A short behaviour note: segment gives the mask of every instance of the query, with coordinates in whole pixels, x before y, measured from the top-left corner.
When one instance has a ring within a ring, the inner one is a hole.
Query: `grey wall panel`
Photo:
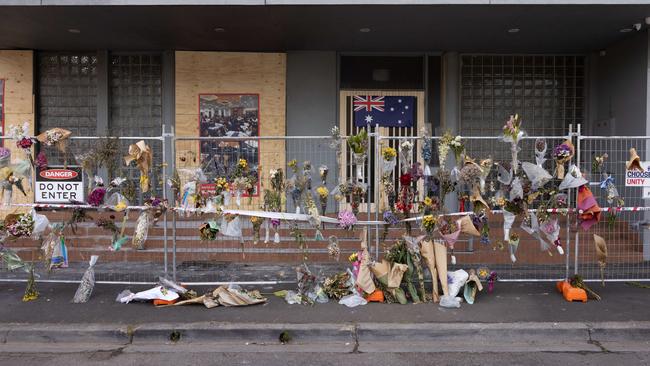
[[[302,136],[329,135],[331,127],[336,124],[337,108],[337,57],[336,52],[322,51],[312,52],[287,52],[287,112],[286,135],[291,136]],[[305,140],[288,140],[286,146],[286,160],[296,159],[302,167],[303,161],[311,161],[313,168],[314,183],[313,190],[318,186],[318,167],[322,164],[326,164],[329,168],[327,187],[331,191],[337,181],[337,171],[335,154],[328,146],[329,141]],[[330,199],[328,211],[334,209],[334,202]],[[294,210],[289,201],[289,210]]]

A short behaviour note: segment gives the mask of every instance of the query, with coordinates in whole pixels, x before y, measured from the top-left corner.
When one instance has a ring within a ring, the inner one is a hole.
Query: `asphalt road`
[[[233,365],[280,366],[291,365],[356,365],[360,366],[419,365],[462,365],[466,366],[479,365],[561,365],[565,366],[580,365],[650,365],[650,353],[555,353],[551,352],[505,353],[364,353],[350,354],[328,353],[208,353],[204,352],[192,353],[168,352],[134,353],[123,353],[119,351],[96,352],[63,354],[49,354],[45,353],[33,354],[0,354],[0,365],[15,365],[19,363],[22,366],[91,365],[95,366],[112,365]]]

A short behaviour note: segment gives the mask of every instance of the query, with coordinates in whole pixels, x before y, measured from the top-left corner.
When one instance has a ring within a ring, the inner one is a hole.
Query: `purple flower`
[[[412,166],[409,171],[410,176],[412,182],[416,182],[423,177],[423,171],[419,162],[415,162]]]
[[[93,206],[98,206],[102,204],[103,202],[104,197],[106,193],[106,189],[102,187],[97,187],[93,189],[88,198],[88,204],[92,205]]]
[[[274,228],[278,228],[279,227],[281,222],[280,221],[279,219],[271,219],[271,224]]]
[[[11,156],[11,152],[8,148],[2,147],[0,147],[0,159],[10,158]]]
[[[388,210],[383,213],[383,221],[388,224],[391,225],[395,225],[399,223],[399,219],[392,211]]]

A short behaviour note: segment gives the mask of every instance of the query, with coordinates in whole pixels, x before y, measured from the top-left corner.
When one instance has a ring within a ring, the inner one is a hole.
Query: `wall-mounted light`
[[[520,28],[509,28],[507,32],[512,34],[520,32]]]
[[[75,28],[71,28],[67,30],[70,33],[77,34],[81,33],[80,29]]]
[[[368,33],[372,30],[370,28],[364,27],[365,28],[360,28],[359,31],[363,33]]]

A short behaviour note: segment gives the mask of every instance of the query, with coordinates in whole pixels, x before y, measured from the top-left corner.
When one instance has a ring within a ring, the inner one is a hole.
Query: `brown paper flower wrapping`
[[[630,156],[629,160],[626,163],[626,169],[629,170],[634,170],[642,172],[644,172],[644,170],[641,165],[641,160],[635,148],[630,148],[629,150]]]
[[[435,260],[434,247],[433,242],[429,240],[424,240],[420,242],[420,253],[431,273],[432,281],[432,295],[434,302],[439,302],[439,298],[438,275]]]
[[[594,239],[596,252],[596,255],[599,265],[601,277],[601,282],[604,287],[604,272],[606,265],[607,260],[608,252],[607,246],[604,238],[595,234],[593,235]]]
[[[53,128],[46,131],[36,136],[36,139],[41,143],[50,146],[56,146],[58,150],[62,153],[66,153],[67,143],[67,139],[71,136],[72,132],[68,130],[62,128]],[[48,139],[48,135],[59,135],[58,140],[53,142]]]
[[[462,216],[458,221],[457,219],[457,225],[460,227],[461,233],[467,234],[473,236],[480,237],[481,235],[474,225],[471,218],[470,219],[469,215],[464,215],[466,216]]]
[[[149,170],[151,169],[152,161],[152,153],[150,147],[142,140],[129,146],[128,155],[124,157],[125,163],[128,166],[133,161],[135,161],[137,166],[141,173],[140,182],[141,191],[144,193],[149,191],[150,182],[149,177]]]

